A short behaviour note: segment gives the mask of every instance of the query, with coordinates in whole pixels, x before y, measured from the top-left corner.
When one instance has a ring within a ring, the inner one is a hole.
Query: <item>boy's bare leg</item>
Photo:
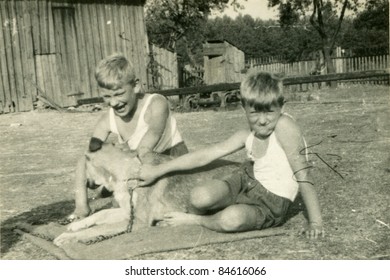
[[[183,225],[200,225],[215,231],[226,232],[230,232],[243,231],[253,229],[257,221],[257,211],[253,206],[242,204],[234,204],[234,201],[237,194],[233,193],[225,181],[217,180],[211,180],[206,182],[201,186],[195,187],[191,193],[190,198],[190,202],[193,207],[190,211],[194,213],[171,212],[164,215],[164,220],[167,224],[172,226]],[[216,214],[208,215],[204,215],[211,212]]]
[[[253,206],[242,204],[234,204],[212,215],[200,215],[178,212],[171,212],[164,215],[164,220],[169,226],[188,225],[199,225],[218,232],[238,232],[252,230],[256,227],[258,213]]]
[[[202,183],[201,185],[194,187],[190,194],[190,203],[192,207],[190,212],[198,214],[203,214],[217,211],[225,208],[230,205],[234,204],[234,198],[237,194],[233,194],[226,182],[219,180],[209,180]]]
[[[83,218],[88,216],[90,214],[91,210],[88,204],[87,180],[86,175],[86,161],[84,156],[78,161],[75,175],[75,179],[74,183],[75,187],[75,209],[73,213],[73,219]]]

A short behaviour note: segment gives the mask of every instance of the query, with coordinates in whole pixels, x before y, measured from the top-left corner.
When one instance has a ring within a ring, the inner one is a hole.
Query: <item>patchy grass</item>
[[[204,246],[193,249],[146,255],[139,259],[390,259],[390,160],[389,156],[390,130],[389,88],[384,86],[355,86],[351,85],[334,90],[326,89],[302,93],[298,98],[296,93],[290,95],[291,102],[287,103],[286,110],[300,123],[312,152],[311,159],[315,165],[314,174],[322,208],[327,236],[321,240],[312,241],[296,234],[306,221],[299,205],[284,227],[291,230],[291,235],[249,240]],[[102,112],[86,113],[62,113],[47,111],[0,115],[0,159],[1,259],[54,259],[51,255],[22,239],[10,229],[19,221],[39,224],[54,221],[70,213],[73,208],[73,192],[72,181],[76,161],[86,147],[95,123]],[[179,126],[190,150],[194,150],[226,138],[238,128],[247,125],[241,109],[227,111],[204,111],[176,114]],[[246,157],[242,151],[228,157],[234,160],[242,160]]]

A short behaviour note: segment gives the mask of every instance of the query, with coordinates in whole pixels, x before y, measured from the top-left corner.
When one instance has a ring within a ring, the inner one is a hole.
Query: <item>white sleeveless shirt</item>
[[[183,140],[177,128],[176,119],[172,116],[170,110],[169,113],[164,131],[159,141],[153,150],[153,151],[157,153],[161,153],[173,147],[183,141]],[[148,130],[149,126],[144,119],[146,111],[152,99],[155,94],[149,96],[140,112],[137,124],[134,132],[131,137],[127,141],[128,146],[132,150],[136,150],[138,147],[142,139]],[[124,143],[125,141],[119,133],[118,130],[115,118],[115,114],[113,108],[110,108],[109,113],[110,128],[111,132],[117,134],[119,143]]]
[[[253,132],[249,134],[245,144],[248,157],[254,161],[254,173],[255,179],[259,181],[266,189],[275,194],[293,201],[298,193],[299,186],[289,163],[287,156],[277,140],[274,131],[269,137],[269,143],[265,155],[260,158],[254,158],[252,152],[252,148],[255,136]]]

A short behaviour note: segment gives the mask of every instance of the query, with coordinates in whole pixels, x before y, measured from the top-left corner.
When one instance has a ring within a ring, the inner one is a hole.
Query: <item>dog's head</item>
[[[86,170],[88,179],[93,180],[95,184],[108,186],[115,182],[125,181],[136,178],[141,164],[135,151],[125,150],[120,149],[111,144],[104,143],[100,149],[94,152],[88,152],[85,154],[86,160]]]

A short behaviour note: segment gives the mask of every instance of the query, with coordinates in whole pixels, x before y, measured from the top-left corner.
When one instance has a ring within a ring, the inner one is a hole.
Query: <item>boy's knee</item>
[[[208,189],[207,187],[201,186],[200,186],[193,188],[190,194],[190,202],[192,206],[199,210],[208,210],[213,204],[213,200],[214,202],[212,195]]]
[[[200,186],[193,188],[190,194],[190,202],[193,207],[201,211],[215,210],[225,208],[226,206],[231,204],[232,199],[230,190],[226,183],[220,180],[211,180],[205,182]]]
[[[226,208],[225,210],[221,212],[221,214],[219,218],[219,222],[221,229],[225,232],[237,232],[241,231],[248,230],[248,216],[246,212],[241,209],[235,208]]]

